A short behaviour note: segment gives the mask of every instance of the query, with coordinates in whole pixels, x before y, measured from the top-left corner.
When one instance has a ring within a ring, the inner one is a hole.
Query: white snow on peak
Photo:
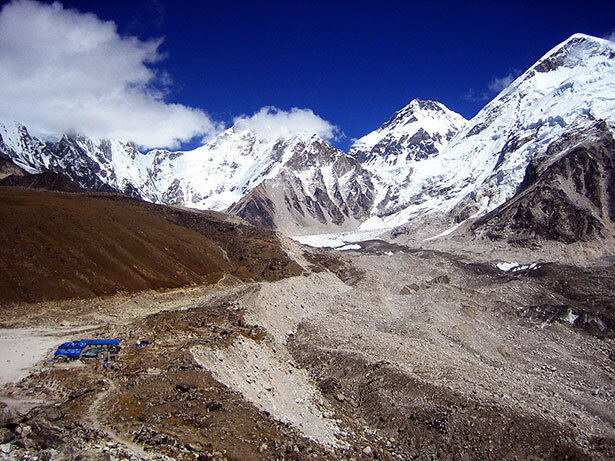
[[[439,155],[411,163],[411,173],[404,187],[396,189],[397,197],[396,204],[403,209],[382,217],[379,226],[392,227],[405,223],[417,215],[434,212],[448,212],[461,204],[470,206],[470,215],[479,215],[494,209],[512,196],[523,179],[527,165],[535,156],[544,154],[547,146],[565,133],[575,129],[580,130],[592,124],[595,119],[602,119],[613,125],[615,121],[615,43],[580,34],[576,34],[554,48],[498,95],[459,131]]]
[[[385,168],[401,167],[409,160],[416,158],[422,158],[439,153],[448,143],[449,139],[467,122],[462,116],[450,110],[438,102],[414,99],[406,106],[394,114],[391,119],[376,130],[370,133],[354,142],[350,149],[350,153],[360,159],[369,167],[374,170]]]
[[[362,196],[354,205],[358,209],[371,207],[359,218],[364,221],[356,235],[372,235],[405,223],[417,216],[430,213],[455,211],[457,217],[478,216],[495,208],[511,197],[523,179],[528,164],[534,157],[547,155],[546,148],[554,141],[572,130],[582,131],[599,119],[615,127],[615,43],[581,34],[575,34],[551,50],[501,92],[469,121],[437,102],[414,99],[379,128],[356,141],[347,155],[330,148],[322,138],[299,129],[285,130],[286,136],[260,136],[245,123],[238,123],[194,150],[174,152],[157,149],[142,155],[133,143],[65,135],[57,144],[54,152],[42,141],[28,135],[26,128],[16,123],[0,123],[1,147],[19,166],[31,172],[47,169],[68,172],[71,177],[95,176],[94,180],[121,191],[133,193],[153,202],[204,209],[223,210],[237,202],[262,182],[287,173],[301,183],[306,198],[314,200],[325,191],[331,202],[341,207],[340,197]],[[317,241],[353,243],[353,234],[342,237],[318,236]]]
[[[167,203],[176,200],[186,206],[201,209],[223,210],[234,204],[260,183],[277,175],[284,164],[290,160],[297,146],[309,148],[313,143],[324,142],[318,135],[302,133],[290,138],[266,139],[260,138],[250,130],[231,127],[202,146],[188,152],[169,152],[163,151],[151,152],[145,155],[156,157],[150,172],[153,188],[150,193],[152,200]]]
[[[415,169],[428,160],[441,154],[454,136],[467,122],[462,116],[450,110],[439,102],[414,99],[406,106],[397,112],[381,127],[356,141],[351,147],[350,154],[356,157],[374,177],[376,197],[371,218],[361,226],[363,230],[390,227],[391,221],[385,218],[381,219],[379,215],[391,215],[392,211],[401,209],[407,205],[407,197],[404,192],[412,181]]]
[[[239,200],[260,183],[276,175],[297,149],[311,150],[325,141],[316,134],[302,133],[285,138],[272,139],[258,137],[253,131],[237,126],[233,126],[194,150],[174,152],[163,150],[153,150],[143,155],[133,143],[77,136],[63,136],[56,147],[59,153],[54,153],[41,141],[29,135],[24,127],[18,124],[2,123],[0,127],[1,147],[18,165],[34,173],[46,169],[66,172],[68,176],[95,175],[101,183],[123,192],[133,191],[145,199],[157,203],[174,204],[201,209],[223,210]],[[92,164],[97,164],[93,172]]]

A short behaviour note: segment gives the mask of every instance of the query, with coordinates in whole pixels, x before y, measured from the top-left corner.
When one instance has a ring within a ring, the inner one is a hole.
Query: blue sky
[[[403,2],[389,1],[367,2],[355,1],[327,2],[323,1],[245,2],[85,1],[66,1],[60,3],[83,13],[92,12],[101,20],[115,22],[119,36],[135,36],[143,42],[159,39],[156,62],[146,65],[156,71],[157,80],[164,89],[163,101],[203,110],[214,123],[229,126],[237,116],[254,114],[266,105],[283,109],[307,108],[339,128],[345,136],[333,143],[347,150],[351,139],[361,136],[376,128],[413,98],[438,100],[467,118],[472,117],[508,81],[531,65],[551,48],[575,32],[604,37],[615,32],[615,2]]]

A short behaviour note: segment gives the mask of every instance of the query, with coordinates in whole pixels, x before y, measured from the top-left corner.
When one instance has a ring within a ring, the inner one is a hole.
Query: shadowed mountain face
[[[583,133],[573,133],[550,145],[544,157],[534,159],[527,168],[525,177],[519,191],[512,199],[474,223],[471,230],[474,234],[488,237],[493,240],[506,240],[518,242],[528,242],[536,237],[568,243],[613,235],[613,222],[615,218],[615,140],[605,123],[596,123],[592,129]]]
[[[36,174],[10,175],[0,180],[0,186],[13,187],[22,187],[30,189],[38,189],[54,191],[69,192],[85,192],[82,188],[62,174],[49,172],[45,172]]]
[[[26,174],[25,170],[17,166],[7,157],[0,153],[0,180],[1,180],[7,177],[14,176],[22,176]]]
[[[273,232],[227,221],[219,214],[187,211],[149,204],[120,196],[69,194],[1,187],[0,192],[0,258],[3,262],[0,268],[0,302],[41,300],[79,297],[84,298],[112,294],[117,292],[176,287],[199,283],[215,283],[225,276],[232,276],[240,280],[274,280],[301,273],[300,267],[286,255]]]
[[[369,213],[374,201],[374,187],[371,174],[354,158],[318,139],[312,139],[307,142],[297,143],[289,159],[275,176],[262,182],[228,210],[232,214],[239,216],[251,223],[273,229],[280,229],[292,235],[317,231],[325,231],[333,226],[340,228],[347,226],[353,226],[369,217]]]

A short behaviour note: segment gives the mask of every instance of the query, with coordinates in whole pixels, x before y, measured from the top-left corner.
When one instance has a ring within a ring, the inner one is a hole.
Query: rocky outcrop
[[[529,239],[540,238],[568,243],[583,241],[613,235],[613,222],[615,218],[615,138],[604,122],[597,122],[590,131],[571,134],[550,146],[545,155],[534,159],[527,167],[526,174],[519,191],[512,199],[475,222],[470,229],[472,233],[494,240],[506,239],[519,242]]]
[[[331,146],[320,138],[315,137],[297,143],[293,148],[291,156],[283,165],[278,174],[257,186],[238,202],[228,209],[230,213],[235,214],[255,225],[280,229],[290,233],[302,233],[319,230],[323,231],[356,227],[362,221],[368,218],[374,202],[374,187],[371,174],[354,158]]]
[[[22,187],[30,189],[39,189],[66,192],[83,192],[84,190],[64,175],[59,173],[43,172],[45,173],[33,174],[13,175],[0,179],[0,186],[7,187]]]
[[[0,180],[10,176],[22,176],[28,173],[23,169],[14,164],[11,160],[4,155],[0,154]]]
[[[245,197],[228,209],[229,213],[241,217],[251,224],[270,229],[275,229],[275,222],[276,208],[274,203],[268,196],[267,188],[264,184],[260,184]]]

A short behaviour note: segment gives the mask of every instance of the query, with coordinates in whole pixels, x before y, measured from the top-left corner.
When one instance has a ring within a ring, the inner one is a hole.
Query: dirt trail
[[[98,394],[94,400],[90,405],[88,409],[88,421],[91,427],[106,434],[110,438],[118,445],[127,450],[132,454],[136,456],[141,460],[161,459],[154,454],[145,452],[141,447],[112,429],[109,425],[104,423],[105,419],[104,413],[109,409],[102,406],[112,399],[113,395],[117,393],[117,387],[113,380],[108,378],[104,380],[103,388]]]

